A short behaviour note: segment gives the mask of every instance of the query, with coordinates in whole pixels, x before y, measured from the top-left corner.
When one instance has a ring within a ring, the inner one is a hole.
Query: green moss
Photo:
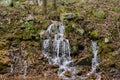
[[[93,10],[93,12],[92,12],[94,16],[100,19],[105,19],[106,18],[106,14],[104,10],[100,9],[98,10]]]
[[[41,23],[40,28],[41,29],[47,30],[46,29],[50,23],[50,21],[49,20],[45,20],[45,21]]]
[[[66,29],[66,32],[76,31],[75,30],[73,27],[69,26],[67,27],[66,27],[65,31]]]
[[[100,36],[98,32],[99,31],[93,30],[90,34],[90,38],[94,40],[101,38],[100,37]]]
[[[114,50],[114,46],[110,43],[107,43],[107,44],[103,41],[99,41],[98,43],[99,47],[99,51],[100,55],[106,57],[107,58],[111,58],[112,57],[111,52],[115,51]]]
[[[120,13],[118,12],[120,12],[120,8],[118,7],[113,7],[113,11]]]
[[[72,41],[71,46],[71,50],[73,53],[78,51],[78,45],[77,41]]]

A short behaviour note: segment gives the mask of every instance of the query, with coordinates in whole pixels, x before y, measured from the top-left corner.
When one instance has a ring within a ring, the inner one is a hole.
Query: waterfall
[[[26,60],[25,62],[24,60],[24,70],[23,77],[26,78],[28,65]]]
[[[94,57],[92,59],[92,69],[91,73],[96,73],[96,71],[98,64],[98,57],[97,59],[98,49],[97,42],[93,41],[92,42],[92,49]]]
[[[101,80],[101,76],[96,72],[96,70],[99,65],[97,56],[98,52],[98,48],[99,48],[96,41],[91,41],[92,45],[91,47],[92,47],[93,58],[92,59],[92,68],[91,73],[90,71],[87,75],[93,74],[93,73],[97,76],[97,80]]]
[[[20,45],[19,49],[17,48],[15,48],[11,46],[10,48],[11,49],[6,52],[6,56],[8,56],[11,62],[10,73],[10,74],[17,75],[15,74],[23,75],[23,78],[26,78],[28,69],[29,66],[27,65],[29,65],[27,60],[28,56],[27,58],[28,54],[27,55],[23,53],[23,49],[21,45]]]
[[[55,64],[59,66],[58,72],[58,76],[62,77],[66,80],[70,80],[74,78],[74,73],[75,75],[76,71],[75,67],[71,64],[72,62],[70,54],[70,47],[69,40],[64,37],[64,31],[65,27],[59,22],[53,22],[48,28],[46,32],[47,36],[46,34],[46,38],[43,42],[43,48],[42,52],[44,56],[48,59],[49,64],[53,64],[53,65]],[[68,78],[65,76],[66,72],[70,72],[71,74],[71,78]]]
[[[63,26],[64,25],[58,22],[54,22],[50,25],[49,25],[46,31],[46,38],[43,42],[43,47],[42,52],[45,58],[46,57],[48,60],[49,64],[56,65],[60,66],[59,67],[58,72],[58,76],[62,77],[65,80],[76,80],[77,76],[78,77],[81,79],[87,79],[91,74],[95,74],[97,76],[97,80],[101,80],[101,76],[96,72],[96,70],[98,66],[99,65],[97,56],[98,52],[98,48],[97,41],[91,41],[91,46],[93,55],[92,62],[92,68],[91,72],[90,72],[86,75],[78,76],[76,75],[77,71],[71,58],[70,51],[70,45],[69,40],[65,38],[64,33],[64,31],[65,27]],[[65,75],[67,72],[71,74],[69,75],[72,77],[66,77]]]

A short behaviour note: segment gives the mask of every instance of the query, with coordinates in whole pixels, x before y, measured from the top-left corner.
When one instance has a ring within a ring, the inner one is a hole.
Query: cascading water
[[[8,56],[10,58],[11,62],[10,73],[14,75],[15,74],[23,75],[23,78],[26,78],[28,67],[27,55],[25,54],[23,54],[23,50],[21,46],[19,47],[21,48],[17,49],[11,46],[10,50],[8,52],[7,50],[6,56]]]
[[[92,68],[91,72],[86,75],[94,74],[93,73],[97,76],[97,80],[101,80],[101,76],[97,73],[96,74],[96,70],[99,65],[97,56],[98,52],[98,48],[99,48],[96,41],[91,41],[92,45],[91,47],[92,47],[93,56],[92,61]]]
[[[55,22],[53,22],[48,28],[46,32],[47,36],[47,40],[46,38],[43,42],[43,49],[42,51],[45,57],[47,57],[49,64],[57,64],[59,66],[58,75],[58,76],[62,77],[66,80],[72,80],[74,77],[75,72],[76,74],[76,70],[74,66],[69,64],[72,63],[71,57],[70,54],[70,46],[69,41],[67,38],[66,40],[64,36],[64,32],[65,26],[64,28],[63,24]],[[65,73],[67,72],[70,72],[72,77],[70,78],[65,77]]]
[[[49,64],[54,64],[52,65],[57,64],[59,67],[58,72],[58,76],[63,77],[64,80],[75,80],[76,78],[77,77],[81,78],[79,79],[84,79],[88,78],[91,74],[95,74],[97,76],[97,80],[101,80],[101,76],[97,73],[96,74],[96,70],[99,64],[98,63],[98,57],[97,59],[98,49],[97,43],[96,41],[92,41],[91,44],[93,54],[92,63],[92,68],[91,73],[90,71],[87,75],[77,76],[75,77],[75,76],[77,72],[76,67],[75,69],[74,64],[72,60],[71,61],[70,51],[70,47],[69,40],[64,37],[64,31],[65,27],[63,26],[64,25],[58,22],[53,22],[48,28],[46,32],[46,38],[43,42],[43,51],[42,49],[43,54],[48,60]],[[66,72],[69,72],[71,75],[71,77],[69,78],[65,76]]]
[[[93,41],[92,42],[92,49],[94,57],[92,59],[92,69],[91,73],[96,73],[96,71],[98,64],[98,57],[97,59],[98,49],[97,42]]]
[[[28,65],[27,61],[24,61],[24,70],[23,77],[26,78],[27,73]]]

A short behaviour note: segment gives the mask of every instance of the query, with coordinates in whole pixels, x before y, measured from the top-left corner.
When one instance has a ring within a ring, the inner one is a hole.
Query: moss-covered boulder
[[[0,0],[0,6],[11,6],[12,4],[12,0]]]
[[[92,40],[96,40],[100,38],[100,33],[99,35],[98,31],[94,30],[91,32],[90,33],[90,37]]]
[[[92,12],[94,16],[100,19],[105,19],[106,15],[106,12],[104,10],[100,9],[96,10],[92,10],[94,11]]]

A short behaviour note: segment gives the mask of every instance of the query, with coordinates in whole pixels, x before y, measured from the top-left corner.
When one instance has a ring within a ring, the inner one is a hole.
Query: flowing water
[[[23,77],[26,78],[27,73],[28,65],[27,61],[24,61],[24,67],[23,65],[24,69]]]
[[[98,64],[98,57],[97,59],[98,49],[97,42],[93,41],[92,42],[92,49],[94,57],[92,59],[92,69],[91,73],[96,73],[96,71]]]
[[[98,48],[99,48],[96,41],[92,41],[92,49],[94,57],[92,59],[92,69],[91,73],[95,73],[97,77],[97,80],[101,80],[101,75],[96,72],[97,67],[99,66],[97,54],[98,54]]]
[[[49,64],[53,64],[53,65],[55,64],[59,66],[58,72],[58,76],[65,78],[63,79],[66,80],[75,80],[76,77],[75,76],[77,72],[76,67],[75,69],[74,64],[72,60],[71,61],[70,50],[70,45],[69,40],[64,37],[64,31],[65,27],[60,23],[56,22],[53,22],[48,28],[46,31],[46,38],[43,42],[43,49],[42,51],[44,55],[48,60]],[[92,68],[91,72],[90,72],[86,75],[80,76],[81,80],[82,79],[88,78],[91,74],[95,74],[97,76],[97,80],[101,80],[101,76],[100,75],[96,73],[96,70],[99,64],[98,65],[98,60],[97,56],[98,52],[98,46],[96,41],[91,41],[93,57],[92,60]],[[71,74],[71,77],[69,78],[64,75],[68,72]]]
[[[93,58],[92,59],[92,68],[91,73],[90,71],[87,75],[89,76],[91,74],[95,74],[97,76],[97,80],[101,80],[101,76],[96,72],[96,70],[99,65],[97,56],[98,52],[98,48],[99,48],[96,41],[91,41],[92,45],[91,47],[92,47]]]
[[[45,57],[47,57],[49,64],[55,64],[59,66],[58,72],[58,76],[63,77],[64,77],[65,80],[70,80],[74,78],[74,74],[76,73],[76,70],[72,63],[71,57],[70,54],[70,47],[69,40],[64,37],[64,31],[65,27],[60,23],[52,23],[48,28],[46,32],[47,40],[46,38],[43,42],[43,50],[42,50]],[[71,74],[71,78],[67,78],[65,75],[67,71],[68,72]]]
[[[10,58],[11,62],[10,73],[12,74],[16,74],[23,75],[23,78],[26,78],[28,67],[27,59],[27,55],[23,54],[22,50],[23,51],[21,46],[19,49],[17,49],[13,47],[9,48],[11,49],[5,54]]]

